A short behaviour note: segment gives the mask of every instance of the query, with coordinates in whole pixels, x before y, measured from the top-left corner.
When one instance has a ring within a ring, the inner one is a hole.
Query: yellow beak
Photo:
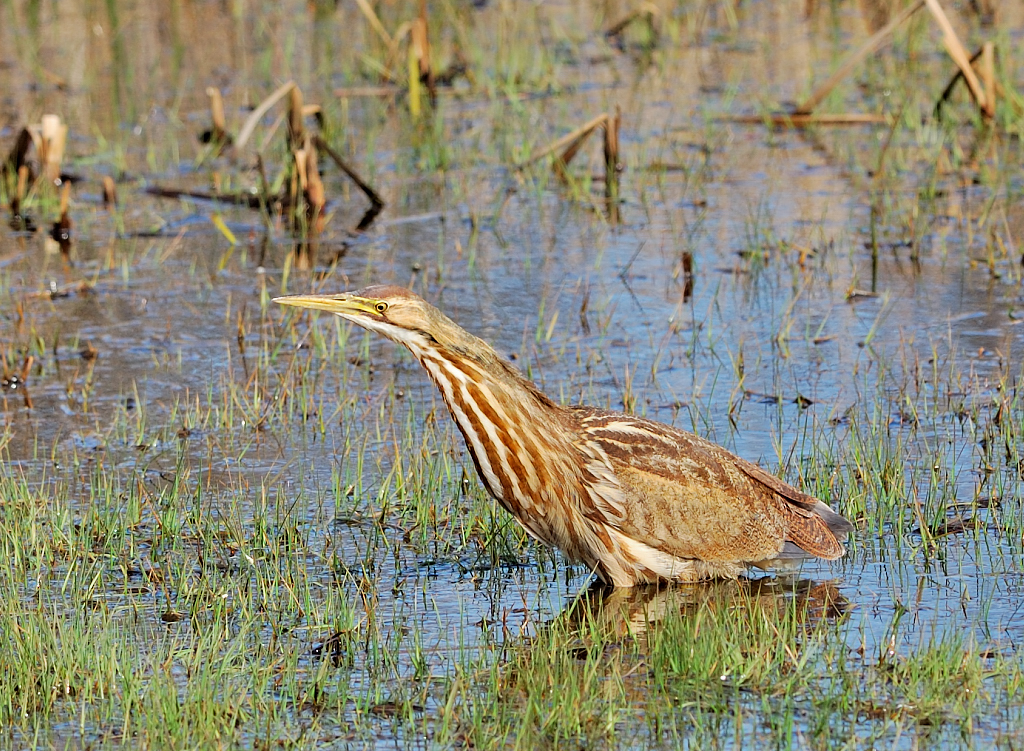
[[[322,310],[341,315],[357,315],[374,314],[374,301],[345,294],[339,295],[293,295],[274,298],[273,302],[284,305],[303,308]]]

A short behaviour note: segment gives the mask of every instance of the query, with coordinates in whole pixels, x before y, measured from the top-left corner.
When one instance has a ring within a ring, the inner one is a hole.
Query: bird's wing
[[[813,516],[820,517],[834,536],[844,535],[852,531],[855,527],[850,522],[826,504],[818,499],[797,489],[753,463],[739,457],[733,456],[739,468],[750,477],[768,488],[793,505],[808,512]]]
[[[618,529],[626,518],[626,501],[623,487],[599,441],[585,440],[578,443],[575,447],[580,454],[582,470],[580,474],[581,498],[583,502],[583,516]]]
[[[848,523],[824,504],[713,443],[685,431],[634,416],[581,407],[574,410],[582,430],[582,438],[603,453],[622,489],[621,512],[607,522],[632,538],[680,557],[708,560],[757,561],[774,558],[783,552],[787,540],[812,555],[832,559],[846,552],[834,535],[849,528]]]
[[[818,499],[795,488],[762,468],[758,465],[730,453],[729,455],[739,469],[752,479],[760,483],[784,498],[790,503],[808,510],[813,510],[821,503]]]

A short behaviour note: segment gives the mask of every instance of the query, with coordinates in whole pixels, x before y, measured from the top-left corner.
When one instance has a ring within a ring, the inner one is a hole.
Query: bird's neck
[[[474,404],[485,414],[489,408],[500,411],[493,419],[504,419],[514,424],[526,419],[550,420],[560,416],[565,409],[555,403],[513,365],[499,355],[482,340],[477,340],[473,347],[410,348],[445,398],[461,396]]]
[[[553,445],[562,446],[571,439],[563,408],[553,402],[513,366],[495,353],[488,345],[479,340],[470,347],[410,347],[437,387],[464,437],[480,476],[491,492],[517,517],[523,518],[519,510],[531,502],[531,496],[545,475],[541,457],[549,453]]]

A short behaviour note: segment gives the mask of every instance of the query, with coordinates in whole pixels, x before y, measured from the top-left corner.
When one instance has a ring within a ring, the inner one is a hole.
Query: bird
[[[485,488],[535,540],[560,550],[570,561],[584,565],[604,584],[622,588],[647,583],[686,583],[744,577],[751,567],[790,569],[808,557],[835,561],[846,553],[843,541],[854,525],[822,501],[795,488],[758,466],[695,434],[639,416],[583,405],[564,406],[555,402],[490,345],[465,330],[411,290],[394,285],[375,285],[343,294],[300,294],[274,298],[281,305],[326,311],[406,347],[428,373],[460,431]]]

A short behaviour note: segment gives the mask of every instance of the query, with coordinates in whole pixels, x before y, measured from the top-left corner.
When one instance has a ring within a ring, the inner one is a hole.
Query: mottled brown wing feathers
[[[724,465],[730,465],[754,481],[764,486],[796,506],[813,511],[818,503],[818,499],[800,491],[753,463],[743,459],[712,443],[693,434],[662,424],[631,416],[607,412],[590,408],[578,407],[574,411],[585,419],[588,432],[609,452],[615,452],[615,438],[621,437],[613,430],[608,434],[606,424],[629,423],[635,432],[626,435],[625,440],[632,444],[628,450],[635,456],[641,455],[645,449],[656,448],[666,466],[673,460],[692,464],[695,458],[698,470],[707,474],[709,481],[730,484],[729,474]]]
[[[752,479],[762,484],[791,503],[808,510],[813,510],[820,501],[816,498],[800,491],[755,464],[739,457],[735,457],[736,466]]]
[[[833,561],[845,554],[845,549],[822,518],[815,513],[809,511],[801,513],[798,509],[794,509],[789,519],[788,539],[810,555]]]
[[[838,537],[852,530],[853,525],[816,498],[795,488],[758,466],[700,437],[672,427],[631,416],[583,407],[573,408],[589,438],[597,443],[611,459],[674,480],[686,474],[742,498],[753,489],[743,490],[741,478],[786,502],[777,508],[784,515],[788,529],[787,539],[808,554],[831,560],[841,557],[846,551]]]

